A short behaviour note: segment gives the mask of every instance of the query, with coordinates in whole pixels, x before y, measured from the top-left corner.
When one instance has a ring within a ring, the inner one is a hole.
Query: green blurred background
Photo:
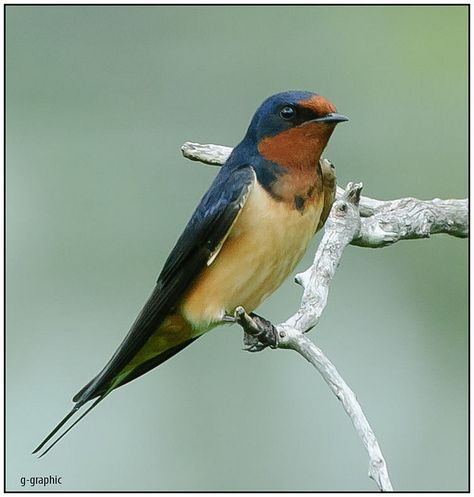
[[[467,7],[50,7],[7,7],[7,489],[20,489],[21,476],[61,475],[63,484],[57,490],[375,490],[367,475],[367,456],[342,407],[316,372],[302,358],[288,351],[242,352],[242,332],[236,327],[218,328],[155,371],[117,391],[41,461],[29,453],[70,407],[70,397],[102,367],[123,337],[152,288],[166,256],[217,170],[182,159],[179,146],[186,140],[234,145],[242,138],[253,112],[266,96],[286,89],[309,89],[329,97],[351,121],[338,127],[325,153],[336,165],[340,184],[362,179],[366,195],[384,199],[404,196],[458,198],[467,196]],[[328,305],[313,336],[355,391],[381,444],[396,490],[463,490],[467,489],[467,241],[439,235],[427,240],[403,242],[382,250],[348,247],[332,285]],[[260,308],[260,313],[278,323],[296,310],[301,292],[291,279]],[[298,269],[308,267],[317,244],[317,238]]]

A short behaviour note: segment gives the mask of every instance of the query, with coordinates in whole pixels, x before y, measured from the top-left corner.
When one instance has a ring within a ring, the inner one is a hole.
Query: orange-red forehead
[[[336,110],[335,106],[328,100],[324,97],[320,95],[314,95],[308,99],[299,101],[298,105],[311,111],[318,115],[324,115],[330,113],[337,111]]]

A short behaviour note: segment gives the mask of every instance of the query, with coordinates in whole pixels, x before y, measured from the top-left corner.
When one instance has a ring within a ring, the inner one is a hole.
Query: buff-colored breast
[[[275,291],[292,271],[303,255],[317,227],[322,209],[323,199],[315,201],[308,205],[303,213],[285,203],[275,200],[257,182],[221,250],[211,265],[207,267],[182,301],[181,312],[185,319],[191,323],[196,330],[204,331],[221,321],[225,314],[232,314],[237,306],[242,305],[249,313],[257,308],[262,301]]]

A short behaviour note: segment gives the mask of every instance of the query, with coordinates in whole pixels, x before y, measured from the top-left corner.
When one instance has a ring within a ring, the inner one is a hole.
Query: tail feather
[[[197,336],[187,340],[180,344],[169,348],[152,358],[144,362],[130,372],[119,382],[115,384],[114,389],[122,386],[130,382],[155,368],[174,356],[179,352],[199,338],[199,336]],[[73,402],[86,402],[105,393],[110,386],[110,384],[101,384],[99,376],[96,376],[83,387],[73,398]],[[86,396],[85,391],[90,391]]]
[[[80,421],[95,407],[105,398],[107,394],[105,394],[100,397],[78,418],[59,436],[38,456],[41,458],[47,453]],[[78,411],[81,406],[75,406],[72,410],[54,429],[46,438],[35,450],[33,454],[41,450],[46,444],[59,430],[70,418],[74,413]]]
[[[84,392],[89,389],[94,382],[96,381],[97,377],[95,377],[87,383],[73,398],[73,402],[79,402],[80,399]]]
[[[48,441],[61,429],[63,425],[67,423],[68,420],[80,409],[81,405],[76,404],[72,409],[55,427],[48,435],[32,453],[33,454],[39,452]]]
[[[80,408],[93,399],[96,398],[95,402],[82,414],[60,435],[38,456],[43,457],[56,444],[81,420],[109,394],[115,389],[139,377],[169,359],[198,338],[194,337],[176,346],[170,348],[158,355],[144,362],[134,369],[118,375],[110,382],[102,382],[100,374],[94,378],[88,383],[74,396],[73,401],[76,403],[72,409],[56,426],[33,452],[35,454],[42,450],[70,419],[78,412]]]

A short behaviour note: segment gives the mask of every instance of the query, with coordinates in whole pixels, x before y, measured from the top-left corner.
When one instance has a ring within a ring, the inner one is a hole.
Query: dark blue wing
[[[102,371],[74,397],[74,401],[82,404],[108,391],[119,374],[151,337],[164,319],[179,302],[183,295],[205,267],[213,253],[225,238],[238,214],[242,208],[255,180],[255,173],[251,167],[247,166],[234,169],[223,167],[198,206],[181,236],[169,256],[158,279],[156,287],[122,343]]]

